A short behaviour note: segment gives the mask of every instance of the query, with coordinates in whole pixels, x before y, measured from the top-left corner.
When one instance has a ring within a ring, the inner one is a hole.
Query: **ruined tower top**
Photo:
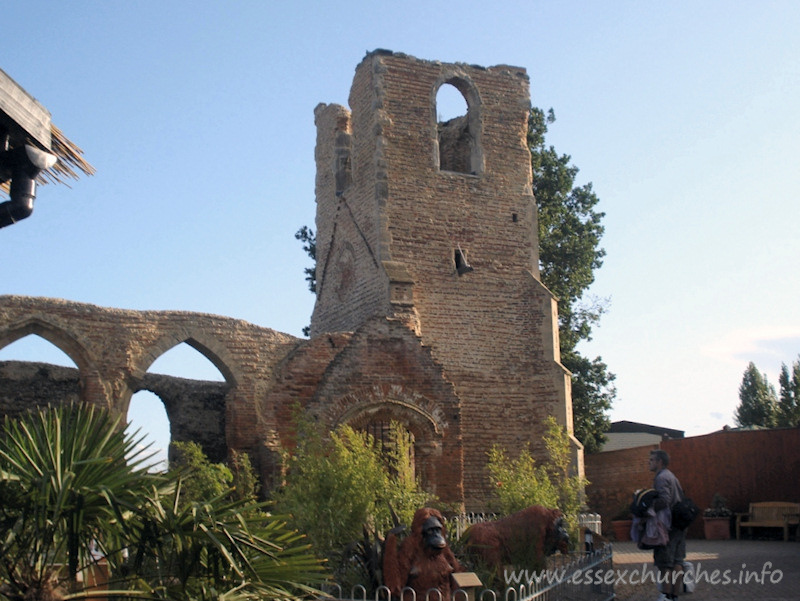
[[[407,55],[379,50],[367,54],[357,68],[349,99],[350,110],[338,105],[319,105],[315,112],[317,128],[317,301],[312,320],[312,333],[356,329],[364,320],[377,315],[401,318],[424,336],[440,312],[452,316],[455,305],[463,309],[466,301],[528,271],[538,278],[536,214],[531,188],[530,154],[526,143],[527,121],[530,107],[529,82],[524,68],[506,66],[485,67],[420,60]],[[440,124],[437,117],[437,94],[448,84],[462,94],[468,110],[464,116]]]

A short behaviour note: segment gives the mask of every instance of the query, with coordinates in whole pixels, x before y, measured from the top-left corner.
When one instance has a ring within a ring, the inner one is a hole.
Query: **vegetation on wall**
[[[410,440],[401,424],[391,423],[391,444],[383,445],[368,434],[344,425],[324,437],[311,421],[298,412],[296,416],[297,432],[295,448],[284,451],[285,482],[274,498],[277,511],[290,516],[290,524],[306,534],[317,552],[328,559],[339,581],[348,580],[346,555],[356,542],[363,539],[365,525],[371,533],[380,536],[396,525],[392,510],[401,524],[410,525],[415,511],[432,501],[431,496],[422,490],[415,476],[410,457]]]

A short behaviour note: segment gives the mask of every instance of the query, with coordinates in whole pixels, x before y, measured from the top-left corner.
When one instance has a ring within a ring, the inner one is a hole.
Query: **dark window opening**
[[[456,270],[459,276],[469,272],[473,271],[473,267],[469,264],[463,251],[462,251],[460,247],[455,249],[454,254],[454,258]]]
[[[472,173],[472,154],[474,139],[469,127],[469,108],[463,95],[454,85],[445,83],[440,87],[436,97],[437,125],[437,131],[439,147],[439,170],[465,173]]]

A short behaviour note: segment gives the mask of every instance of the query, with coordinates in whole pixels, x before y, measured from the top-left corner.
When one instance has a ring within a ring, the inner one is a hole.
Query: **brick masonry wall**
[[[659,446],[670,454],[671,461],[670,468],[678,477],[687,496],[691,497],[701,509],[708,507],[715,493],[719,493],[728,500],[729,507],[735,512],[746,512],[750,502],[767,501],[800,502],[800,428],[751,431],[723,431],[701,436],[662,441]],[[647,464],[650,449],[658,446],[648,446],[586,456],[586,476],[592,482],[587,491],[591,509],[602,513],[604,530],[610,519],[622,503],[629,500],[634,489],[652,486],[653,474],[648,471]],[[696,538],[702,537],[702,521],[698,520],[690,529],[689,536]]]
[[[132,394],[149,386],[159,393],[154,380],[145,378],[147,368],[162,354],[174,346],[184,342],[194,347],[216,365],[225,378],[229,388],[224,394],[224,399],[211,402],[222,405],[225,440],[228,448],[249,452],[257,464],[263,454],[264,442],[277,427],[274,414],[269,407],[259,406],[256,399],[274,384],[274,366],[301,341],[294,337],[234,319],[198,313],[162,311],[132,311],[105,308],[57,299],[11,296],[0,296],[0,348],[30,334],[39,335],[64,351],[78,365],[80,400],[107,408],[115,415],[126,415]],[[26,404],[20,388],[3,393],[15,403]],[[192,404],[186,400],[173,410],[189,417],[193,412]],[[175,426],[192,432],[192,425],[178,420]],[[205,418],[202,412],[195,416],[200,423]]]
[[[538,245],[535,202],[531,190],[530,154],[525,142],[530,104],[528,77],[523,68],[504,66],[486,68],[421,60],[384,51],[368,54],[357,68],[349,100],[352,112],[348,121],[342,121],[343,107],[325,107],[317,110],[318,144],[330,145],[337,137],[333,127],[350,133],[352,185],[336,194],[331,148],[317,150],[318,181],[328,182],[317,187],[317,229],[324,234],[318,241],[318,275],[324,277],[312,320],[312,333],[336,328],[353,331],[373,317],[399,318],[386,262],[409,274],[409,322],[453,386],[461,403],[465,499],[468,507],[482,508],[491,493],[485,469],[487,448],[496,443],[513,452],[527,443],[540,455],[543,420],[550,414],[572,429],[568,376],[559,362],[555,302],[538,280]],[[468,128],[475,145],[468,161],[474,173],[440,171],[435,99],[439,86],[450,82],[463,92],[469,105]],[[460,277],[456,271],[454,254],[460,247],[475,270]]]

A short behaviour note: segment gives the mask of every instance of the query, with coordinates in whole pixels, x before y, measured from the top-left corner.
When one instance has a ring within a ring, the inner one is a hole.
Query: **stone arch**
[[[91,369],[91,364],[86,350],[73,335],[62,328],[39,318],[31,318],[18,325],[11,327],[4,332],[0,333],[0,349],[29,335],[34,334],[48,341],[65,353],[81,371]]]
[[[133,365],[133,385],[124,402],[124,410],[127,416],[133,394],[145,390],[154,394],[164,406],[170,426],[171,440],[190,441],[198,442],[211,461],[225,461],[228,450],[229,401],[241,378],[236,376],[236,364],[223,342],[201,331],[180,330],[168,332],[148,347]],[[213,364],[223,376],[225,382],[203,382],[147,372],[151,365],[166,352],[184,343],[196,350]],[[172,449],[168,454],[172,459]]]
[[[398,385],[386,385],[354,390],[344,396],[327,408],[323,419],[331,430],[343,424],[347,424],[358,430],[367,430],[370,424],[394,421],[399,422],[413,436],[414,466],[416,475],[427,489],[432,489],[437,481],[437,474],[442,457],[445,433],[448,428],[444,412],[438,404],[423,396]]]
[[[469,76],[454,66],[448,66],[437,79],[431,91],[430,110],[434,140],[434,164],[439,171],[457,172],[478,175],[483,173],[485,164],[482,143],[482,101],[477,88]],[[446,123],[439,123],[437,113],[437,96],[442,86],[447,84],[452,85],[462,94],[467,105],[467,114]]]
[[[92,383],[100,380],[99,373],[94,363],[90,358],[90,353],[77,339],[73,333],[67,331],[62,327],[51,323],[38,317],[34,317],[12,326],[0,333],[0,349],[4,348],[10,344],[31,334],[36,335],[48,341],[62,351],[74,362],[78,369],[80,386],[80,397],[83,402],[89,401],[87,391],[93,388]]]
[[[234,387],[239,383],[233,367],[237,364],[226,348],[220,341],[201,332],[190,332],[184,331],[179,333],[171,332],[163,336],[150,346],[133,368],[133,377],[141,379],[153,363],[162,355],[176,346],[185,343],[196,350],[206,358],[218,369],[229,386]]]

